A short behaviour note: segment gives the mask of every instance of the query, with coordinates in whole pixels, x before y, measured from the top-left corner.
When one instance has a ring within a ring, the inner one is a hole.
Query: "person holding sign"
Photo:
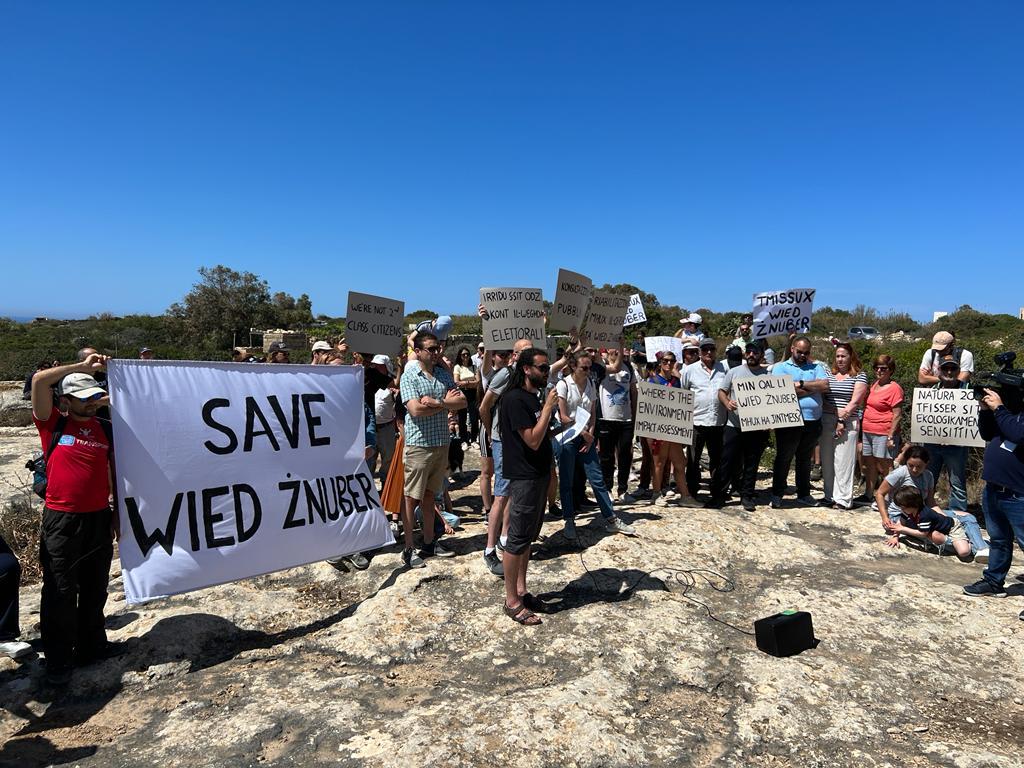
[[[401,399],[408,413],[405,423],[403,463],[405,471],[404,506],[403,512],[405,548],[401,559],[408,567],[424,567],[422,556],[451,557],[455,554],[434,541],[435,494],[442,490],[446,474],[449,442],[448,413],[466,407],[466,400],[446,368],[438,362],[442,346],[435,334],[421,329],[413,339],[414,360],[408,365],[400,382]],[[414,512],[418,504],[422,511],[423,548],[419,556],[413,549]]]
[[[700,507],[701,505],[689,494],[685,480],[686,454],[681,443],[647,438],[653,459],[652,503],[660,507],[667,506],[670,501],[676,500],[679,505],[687,507]],[[672,352],[660,353],[657,361],[659,369],[648,378],[648,383],[681,388],[681,380],[675,375],[676,359]],[[666,464],[670,461],[676,483],[676,493],[666,488],[662,491],[665,476]]]
[[[586,351],[566,354],[568,375],[557,383],[559,418],[567,433],[555,441],[559,447],[558,456],[559,488],[566,538],[576,539],[575,512],[573,489],[577,456],[582,457],[582,468],[593,490],[607,531],[635,536],[635,529],[616,517],[598,459],[594,433],[597,407],[597,391],[590,377],[593,360]]]
[[[90,353],[82,362],[38,371],[32,378],[31,399],[33,416],[47,461],[47,482],[41,528],[40,555],[43,577],[40,611],[40,625],[49,683],[62,685],[69,680],[73,663],[81,664],[113,654],[104,629],[104,609],[113,551],[112,541],[119,526],[111,509],[110,458],[113,449],[109,426],[98,421],[97,411],[108,399],[92,374],[104,371],[109,357]],[[67,411],[66,417],[55,408],[51,386],[57,383],[61,408]]]
[[[814,450],[821,435],[822,395],[828,388],[827,375],[820,365],[810,361],[811,343],[806,336],[796,336],[790,347],[791,357],[773,367],[773,375],[788,375],[793,378],[803,420],[803,425],[776,429],[776,456],[773,466],[772,495],[771,506],[776,509],[781,508],[783,496],[787,488],[789,469],[795,458],[796,470],[797,501],[806,506],[816,506],[817,502],[811,495],[810,477]]]
[[[835,346],[834,364],[828,375],[829,388],[825,391],[823,401],[822,432],[820,446],[824,495],[823,504],[844,510],[852,509],[854,474],[857,458],[857,440],[862,406],[867,390],[867,379],[855,350],[850,344],[843,342]]]
[[[712,499],[724,499],[727,484],[733,475],[737,465],[741,466],[741,504],[746,511],[754,511],[756,507],[756,479],[761,457],[768,443],[769,430],[742,431],[738,413],[738,404],[734,396],[734,381],[748,377],[768,375],[768,370],[763,364],[763,354],[759,343],[749,342],[745,349],[745,364],[729,370],[719,384],[718,397],[727,414],[727,423],[723,431],[723,448],[720,469],[712,489]]]
[[[936,443],[925,443],[931,455],[928,469],[938,481],[944,466],[947,471],[950,491],[949,504],[950,509],[962,512],[967,510],[966,473],[968,453],[968,447],[959,445],[943,445]],[[960,378],[961,364],[951,355],[940,361],[938,368],[938,382],[931,388],[936,389],[966,389],[970,387],[968,382]]]

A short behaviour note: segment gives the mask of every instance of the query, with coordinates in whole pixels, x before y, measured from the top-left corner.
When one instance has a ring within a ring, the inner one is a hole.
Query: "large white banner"
[[[363,369],[350,366],[316,366],[115,360],[108,365],[121,533],[120,552],[127,602],[134,603],[389,545],[394,541],[364,458]]]
[[[961,446],[984,447],[986,443],[980,436],[978,425],[979,406],[971,388],[914,388],[911,417],[911,442]]]
[[[790,289],[781,291],[762,292],[753,295],[753,325],[752,330],[753,338],[760,339],[780,335],[787,335],[792,332],[805,335],[810,329],[813,304],[816,289]]]

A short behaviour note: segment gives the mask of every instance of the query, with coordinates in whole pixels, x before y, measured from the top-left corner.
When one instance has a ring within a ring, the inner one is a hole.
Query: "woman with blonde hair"
[[[854,474],[857,459],[857,447],[862,408],[867,391],[867,378],[856,352],[850,344],[844,342],[836,345],[833,365],[827,376],[829,387],[823,394],[822,434],[820,440],[820,448],[824,494],[823,505],[845,510],[852,509]]]

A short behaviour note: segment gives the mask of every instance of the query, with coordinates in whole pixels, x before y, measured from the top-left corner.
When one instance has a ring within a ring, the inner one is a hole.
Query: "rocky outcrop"
[[[69,688],[53,692],[41,684],[41,661],[0,661],[0,765],[30,766],[69,762],[82,766],[196,765],[527,766],[1017,766],[1024,743],[1024,623],[1017,620],[1021,599],[984,601],[960,596],[960,585],[976,579],[981,567],[914,551],[891,552],[882,545],[876,513],[817,509],[701,510],[622,507],[622,514],[637,525],[637,538],[616,537],[581,519],[581,549],[560,537],[558,521],[548,520],[531,565],[531,587],[552,606],[541,627],[521,628],[501,613],[502,583],[486,571],[479,555],[485,537],[477,500],[464,489],[455,500],[467,526],[449,541],[459,556],[412,571],[401,569],[397,551],[378,553],[367,570],[342,572],[320,563],[137,606],[126,606],[116,563],[108,608],[110,637],[126,645],[124,656],[76,671]],[[756,618],[789,608],[811,611],[819,646],[784,660],[759,653],[749,633]],[[38,621],[38,590],[22,590],[25,629]]]
[[[19,382],[0,382],[0,427],[23,427],[32,425],[31,410],[30,402],[22,399],[23,383]]]

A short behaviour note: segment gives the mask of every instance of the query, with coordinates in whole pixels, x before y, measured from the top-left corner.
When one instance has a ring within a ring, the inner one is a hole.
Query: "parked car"
[[[856,326],[850,328],[848,332],[848,339],[855,340],[859,339],[870,340],[877,338],[880,334],[876,328],[868,326]]]

